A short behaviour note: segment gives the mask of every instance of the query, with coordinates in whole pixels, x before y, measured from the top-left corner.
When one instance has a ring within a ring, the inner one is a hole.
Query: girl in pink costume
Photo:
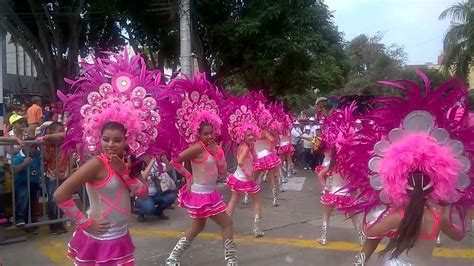
[[[323,193],[321,197],[321,202],[324,206],[323,221],[321,237],[316,240],[323,245],[327,245],[327,235],[330,218],[334,209],[340,210],[349,207],[355,203],[355,196],[346,189],[348,181],[341,174],[338,168],[339,164],[339,159],[340,147],[344,145],[344,140],[339,136],[347,134],[351,135],[355,134],[356,120],[353,115],[356,108],[354,104],[341,110],[326,110],[320,113],[322,133],[322,141],[324,144],[324,158],[321,166],[316,167],[315,171],[319,179]],[[362,232],[358,223],[357,216],[350,214],[351,220],[355,229],[358,234],[360,243],[364,243],[364,239]]]
[[[279,142],[277,148],[277,154],[279,155],[281,162],[280,173],[280,177],[281,183],[286,183],[288,182],[287,178],[292,176],[294,169],[293,160],[292,158],[295,152],[295,149],[291,143],[291,135],[290,135],[293,125],[291,117],[283,111],[283,105],[277,105],[278,111],[273,111],[273,117],[279,120],[281,126],[278,133],[279,135]]]
[[[238,165],[236,171],[228,177],[227,185],[232,189],[232,197],[229,203],[227,212],[231,217],[235,207],[239,200],[240,194],[247,194],[251,196],[254,203],[254,227],[253,232],[255,237],[262,237],[264,234],[260,228],[261,216],[261,201],[259,193],[260,189],[260,185],[255,181],[255,177],[253,173],[253,163],[255,154],[254,145],[254,136],[259,136],[259,129],[256,125],[253,114],[245,105],[240,106],[229,116],[230,120],[228,130],[233,141],[239,145],[237,149],[237,157]]]
[[[340,152],[340,147],[349,144],[340,136],[352,135],[356,135],[357,122],[353,114],[356,108],[354,103],[352,105],[341,110],[333,110],[329,116],[322,117],[321,121],[323,142],[325,143],[324,159],[321,166],[316,167],[315,171],[319,179],[323,193],[320,201],[324,206],[322,232],[317,241],[323,245],[327,245],[327,236],[330,218],[334,209],[341,210],[352,206],[355,202],[355,196],[351,192],[347,190],[348,181],[341,173],[338,168],[340,160],[338,156]],[[365,239],[360,228],[356,215],[350,214],[353,225],[358,234],[360,243],[363,244]]]
[[[222,122],[219,116],[219,107],[218,103],[222,103],[222,97],[212,85],[208,83],[203,75],[196,75],[193,80],[176,80],[169,84],[171,88],[184,91],[186,96],[178,103],[180,107],[176,112],[178,120],[176,125],[180,134],[189,147],[181,152],[173,164],[176,170],[186,177],[187,184],[179,191],[179,206],[186,209],[192,221],[191,225],[185,232],[171,252],[166,261],[166,265],[180,265],[180,257],[189,246],[194,239],[204,228],[208,217],[221,227],[224,246],[224,256],[228,266],[237,265],[236,244],[233,238],[233,227],[232,220],[225,212],[227,208],[222,196],[216,189],[216,183],[219,174],[225,174],[227,170],[224,153],[220,146],[215,143],[216,134],[220,134]],[[183,165],[187,160],[191,163],[192,175]]]
[[[265,99],[261,92],[257,93],[253,92],[246,96],[254,105],[249,107],[255,114],[257,124],[261,130],[260,136],[258,136],[255,144],[256,158],[254,161],[254,167],[255,176],[258,178],[266,172],[266,176],[269,178],[272,188],[272,194],[273,200],[272,204],[274,207],[279,206],[278,202],[279,182],[277,175],[278,168],[281,162],[275,150],[276,139],[274,135],[271,134],[271,125],[275,122],[268,108],[264,105]]]
[[[464,236],[465,213],[474,203],[474,183],[470,167],[472,162],[474,128],[468,125],[468,115],[457,116],[448,114],[460,106],[466,114],[468,108],[466,100],[467,88],[459,79],[452,79],[434,89],[430,88],[430,82],[424,74],[416,71],[425,83],[425,88],[420,88],[416,82],[404,80],[393,82],[384,81],[380,83],[401,89],[405,97],[380,97],[373,102],[379,107],[361,118],[361,120],[371,121],[371,125],[360,124],[363,128],[355,138],[359,144],[345,147],[345,160],[342,166],[350,181],[349,191],[360,191],[359,202],[346,210],[365,213],[365,233],[371,240],[367,241],[362,250],[356,257],[355,265],[371,264],[369,259],[382,238],[389,237],[390,242],[380,255],[383,265],[429,265],[433,263],[432,254],[436,244],[438,234],[442,232],[452,239],[460,241]],[[445,217],[444,208],[449,208],[449,217]],[[359,155],[353,159],[348,155],[356,153]]]
[[[71,116],[67,123],[68,131],[65,138],[64,152],[68,153],[79,143],[84,143],[87,153],[91,155],[100,153],[88,161],[70,176],[54,193],[54,198],[67,217],[71,218],[77,226],[69,245],[68,254],[74,261],[76,265],[134,265],[134,246],[128,229],[131,212],[130,199],[131,194],[140,197],[147,196],[147,185],[139,178],[140,170],[133,166],[129,155],[136,155],[148,152],[150,147],[149,142],[157,137],[160,117],[156,111],[156,99],[145,96],[159,86],[152,80],[160,73],[147,71],[143,60],[138,56],[129,59],[125,49],[123,57],[115,55],[117,62],[107,59],[94,59],[94,64],[84,64],[85,73],[78,80],[70,83],[78,87],[75,95],[66,96],[57,92]],[[91,204],[87,216],[79,210],[72,198],[73,194],[85,184]]]

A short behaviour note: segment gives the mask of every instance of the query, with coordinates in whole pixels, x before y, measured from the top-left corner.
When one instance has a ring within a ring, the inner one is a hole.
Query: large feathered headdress
[[[436,204],[452,204],[452,207],[460,207],[473,204],[474,186],[471,164],[474,150],[474,129],[468,125],[467,88],[459,79],[453,78],[433,90],[428,79],[422,72],[417,72],[424,82],[424,90],[415,82],[407,80],[390,81],[382,81],[381,84],[392,86],[401,90],[403,96],[383,97],[374,100],[375,109],[370,113],[361,117],[361,120],[370,121],[370,126],[364,126],[362,131],[355,137],[360,141],[354,145],[346,145],[342,149],[345,154],[356,154],[355,158],[348,156],[343,160],[339,161],[346,177],[349,181],[350,190],[360,192],[359,203],[351,207],[352,212],[363,211],[367,212],[380,205],[404,206],[408,199],[408,191],[411,184],[410,180],[412,172],[421,172],[429,177],[430,182],[424,186],[433,190],[428,195],[428,200]]]
[[[139,155],[149,152],[151,147],[159,144],[158,139],[160,122],[162,118],[157,107],[157,99],[149,95],[161,89],[161,74],[159,70],[148,71],[144,60],[139,54],[130,58],[126,48],[122,55],[106,52],[106,58],[92,58],[92,62],[83,61],[81,65],[84,70],[76,80],[66,80],[72,87],[73,94],[65,95],[58,90],[58,96],[64,103],[64,108],[70,115],[66,125],[68,129],[63,147],[66,151],[71,150],[83,145],[85,153],[94,154],[100,150],[100,131],[103,124],[109,121],[113,121],[123,124],[127,131],[126,137],[131,155]]]

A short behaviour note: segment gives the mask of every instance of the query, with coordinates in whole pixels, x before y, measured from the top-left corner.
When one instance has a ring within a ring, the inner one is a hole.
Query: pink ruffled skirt
[[[230,175],[226,183],[231,189],[231,191],[236,192],[243,194],[248,193],[248,194],[252,194],[256,193],[260,191],[260,186],[257,182],[253,181],[243,181],[239,179],[237,179],[234,175]]]
[[[277,148],[277,152],[279,155],[289,153],[293,154],[295,153],[295,149],[292,144],[286,144],[288,145],[280,146]]]
[[[256,159],[253,166],[254,171],[263,170],[268,170],[273,168],[279,165],[281,162],[280,158],[274,153],[272,153],[264,157]]]
[[[181,188],[179,192],[178,199],[179,206],[186,209],[188,213],[191,218],[207,218],[221,213],[226,211],[227,205],[224,203],[222,195],[215,189],[212,193],[196,193],[188,190],[186,185]]]
[[[132,264],[134,260],[134,254],[135,247],[131,238],[130,233],[118,238],[109,240],[99,240],[89,236],[81,229],[77,228],[70,241],[68,247],[68,257],[74,260],[75,264],[81,266],[93,266],[97,265],[104,266],[109,266],[121,264]]]
[[[349,195],[340,195],[328,193],[325,193],[325,194],[321,196],[321,203],[324,205],[332,206],[338,209],[341,208],[345,208],[350,207],[355,203],[355,199],[353,196]]]

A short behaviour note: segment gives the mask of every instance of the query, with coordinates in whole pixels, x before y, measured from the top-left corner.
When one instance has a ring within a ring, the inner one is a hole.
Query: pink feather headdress
[[[256,121],[258,126],[261,130],[265,129],[269,129],[269,126],[274,123],[272,114],[269,109],[268,102],[262,91],[252,91],[243,96],[249,103],[249,109],[254,113]]]
[[[184,92],[184,95],[181,100],[175,103],[178,107],[176,111],[177,119],[176,126],[180,134],[184,139],[186,143],[193,143],[197,141],[199,136],[199,127],[204,122],[210,123],[212,125],[216,135],[221,135],[222,121],[219,115],[223,98],[222,94],[218,90],[218,89],[207,81],[204,74],[196,74],[192,80],[186,79],[176,79],[171,82],[168,87],[173,90],[179,90]]]
[[[401,90],[404,96],[398,97],[383,97],[374,99],[373,106],[378,107],[371,112],[358,118],[361,122],[368,121],[370,123],[361,123],[361,129],[355,137],[351,137],[351,145],[342,145],[340,149],[339,167],[349,181],[348,189],[359,194],[358,203],[345,210],[352,213],[364,211],[367,216],[374,218],[377,210],[387,208],[379,206],[404,206],[408,199],[407,186],[411,172],[419,171],[428,176],[431,181],[432,192],[428,193],[428,199],[435,204],[451,204],[451,210],[456,209],[464,211],[464,207],[474,205],[474,181],[471,167],[474,149],[474,128],[470,126],[467,104],[467,87],[458,79],[454,78],[442,84],[435,89],[431,89],[429,80],[423,73],[416,71],[425,83],[424,91],[415,81],[401,80],[393,82],[382,81],[381,84],[392,86]]]
[[[228,98],[226,101],[226,106],[224,110],[223,115],[225,121],[228,126],[228,133],[233,142],[239,144],[244,140],[246,132],[249,130],[257,137],[260,135],[260,130],[256,123],[255,117],[252,111],[248,107],[248,103],[245,98],[239,98],[232,96],[228,96]]]
[[[64,102],[65,110],[71,114],[67,122],[68,130],[63,147],[66,151],[74,149],[80,143],[84,143],[85,151],[89,154],[96,154],[100,148],[100,131],[103,124],[109,121],[113,121],[123,124],[127,131],[126,138],[131,154],[138,155],[149,152],[150,146],[159,145],[156,140],[159,134],[159,127],[161,119],[157,106],[157,98],[147,96],[161,89],[161,73],[157,71],[147,71],[144,59],[138,55],[129,58],[128,51],[124,49],[123,56],[107,52],[108,58],[103,59],[93,58],[93,63],[82,62],[83,71],[77,81],[66,80],[75,90],[73,94],[65,95],[58,90],[58,97]]]

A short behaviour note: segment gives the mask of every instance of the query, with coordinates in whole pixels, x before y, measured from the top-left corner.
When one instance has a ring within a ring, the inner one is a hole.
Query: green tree
[[[347,44],[345,48],[345,52],[347,56],[349,64],[349,75],[344,88],[337,92],[341,94],[365,93],[376,94],[380,93],[377,81],[382,80],[393,79],[398,76],[406,61],[407,57],[403,47],[393,44],[389,46],[382,44],[383,34],[380,32],[370,37],[363,34],[356,37]]]
[[[99,49],[107,47],[107,50],[113,50],[123,46],[124,42],[121,36],[120,30],[105,10],[101,10],[101,6],[96,4],[102,1],[82,0],[66,0],[62,1],[48,0],[0,0],[0,9],[3,15],[1,23],[11,34],[13,38],[23,46],[31,55],[39,76],[48,85],[50,96],[55,97],[57,89],[64,89],[68,87],[64,82],[64,77],[75,77],[79,71],[78,56],[87,54],[91,51],[90,46]]]
[[[438,86],[443,83],[450,78],[450,75],[445,72],[438,69],[430,68],[426,66],[423,66],[416,68],[417,71],[418,70],[426,74],[430,81],[432,89],[436,88]],[[417,82],[421,85],[419,86],[424,86],[424,84],[420,77],[416,74],[415,69],[412,69],[408,68],[404,68],[398,75],[393,78],[394,79],[403,79],[412,80]]]
[[[342,87],[345,79],[345,59],[342,38],[332,20],[332,16],[327,7],[320,1],[313,0],[271,1],[267,0],[249,1],[209,0],[205,1],[194,1],[193,20],[195,27],[193,31],[194,49],[201,69],[212,74],[213,80],[222,85],[231,77],[239,78],[248,89],[264,89],[269,95],[286,100],[288,104],[299,110],[303,109],[313,102],[315,97],[313,89],[317,88],[321,91],[330,91]]]
[[[468,0],[468,1],[457,3],[442,12],[439,17],[441,20],[450,17],[451,21],[450,27],[444,38],[443,43],[444,56],[443,63],[447,71],[453,70],[453,73],[460,78],[467,82],[473,54],[474,54],[474,0]]]

